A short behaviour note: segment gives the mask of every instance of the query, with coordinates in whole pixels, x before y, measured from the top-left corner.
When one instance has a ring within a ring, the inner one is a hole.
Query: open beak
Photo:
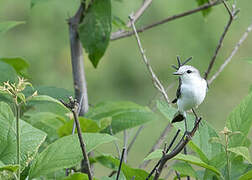
[[[182,74],[176,71],[176,72],[173,73],[173,75],[182,75]]]

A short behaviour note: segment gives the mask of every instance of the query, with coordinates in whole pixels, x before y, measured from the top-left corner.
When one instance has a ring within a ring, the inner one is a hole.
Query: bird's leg
[[[192,111],[195,117],[195,126],[200,118],[197,116],[197,115],[194,109],[192,107]]]
[[[187,126],[187,119],[185,117],[184,121],[185,125],[185,133],[189,132],[188,131]]]

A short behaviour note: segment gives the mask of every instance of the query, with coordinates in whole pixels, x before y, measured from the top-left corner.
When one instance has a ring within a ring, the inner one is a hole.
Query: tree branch
[[[122,165],[123,161],[126,148],[124,147],[122,151],[122,154],[121,155],[119,167],[117,173],[116,180],[120,179],[119,178]]]
[[[233,57],[237,52],[242,43],[245,41],[249,34],[250,31],[251,33],[252,29],[252,23],[247,29],[238,42],[235,46],[230,55],[224,62],[220,67],[216,73],[212,76],[208,82],[210,84],[215,80],[228,64],[232,59]]]
[[[167,18],[160,21],[158,21],[149,25],[145,26],[136,30],[138,31],[136,32],[140,33],[152,28],[168,22],[171,21],[190,15],[209,8],[216,5],[220,4],[221,1],[219,0],[214,0],[216,1],[211,1],[208,3],[206,3],[196,8],[179,14],[171,16]],[[134,31],[130,31],[120,30],[116,32],[112,32],[110,40],[112,41],[115,40],[127,37],[134,35]]]
[[[135,17],[133,21],[134,21],[134,23],[141,17],[147,8],[151,5],[152,1],[153,0],[144,0],[144,1],[141,7],[135,12],[133,16]],[[127,24],[127,27],[131,27],[131,24],[130,19]]]
[[[79,106],[76,99],[74,99],[71,97],[69,97],[69,103],[65,103],[62,99],[61,101],[63,105],[72,111],[74,117],[75,125],[76,123],[77,132],[79,140],[79,141],[81,148],[84,160],[87,166],[87,172],[89,180],[92,180],[92,176],[91,171],[89,159],[86,150],[86,146],[83,139],[81,130],[80,125],[78,118],[78,110]]]
[[[79,38],[78,31],[78,26],[84,17],[85,3],[86,2],[82,2],[79,8],[74,16],[68,19],[69,31],[70,40],[71,56],[72,69],[74,85],[75,95],[75,97],[78,101],[80,105],[80,101],[83,97],[83,102],[81,103],[80,110],[80,115],[84,115],[88,110],[88,102],[87,85],[85,77],[84,65],[83,58],[83,52],[81,43]]]
[[[135,34],[135,35],[139,49],[142,55],[143,60],[146,65],[148,70],[151,75],[154,86],[164,97],[164,99],[165,99],[167,103],[169,103],[169,99],[167,93],[166,95],[165,89],[158,78],[157,77],[149,63],[146,56],[141,44],[139,37],[137,33],[133,18],[133,16],[129,16],[129,20],[130,18],[132,28]]]
[[[234,9],[231,11],[227,5],[225,1],[226,0],[222,0],[223,3],[229,14],[229,20],[227,24],[224,29],[224,31],[221,36],[218,44],[214,54],[211,60],[205,73],[204,78],[205,79],[207,80],[209,74],[215,62],[217,56],[221,47],[222,47],[223,43],[223,41],[232,23],[235,18],[235,17],[239,11]]]

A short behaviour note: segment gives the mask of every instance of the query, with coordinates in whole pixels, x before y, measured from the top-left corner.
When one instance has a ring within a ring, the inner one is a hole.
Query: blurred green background
[[[0,57],[11,57],[20,56],[25,58],[30,64],[29,72],[31,81],[34,85],[55,86],[73,91],[72,73],[71,69],[69,41],[67,20],[76,10],[79,4],[79,0],[47,0],[30,9],[30,0],[0,0],[0,21],[13,20],[27,22],[13,29],[0,38]],[[205,19],[200,12],[159,26],[140,34],[146,54],[156,73],[166,87],[177,80],[172,75],[171,65],[176,63],[176,55],[180,55],[183,59],[193,56],[191,64],[198,68],[203,74],[214,52],[220,37],[228,20],[229,15],[222,4],[213,8],[210,14]],[[84,59],[88,89],[89,103],[94,104],[101,101],[112,100],[129,100],[146,106],[152,101],[157,92],[153,87],[150,77],[142,60],[134,37],[129,37],[111,42],[97,69],[93,68],[86,54]],[[246,60],[252,59],[252,35],[250,35],[227,67],[211,85],[206,99],[199,109],[203,119],[207,121],[219,131],[224,127],[226,117],[232,110],[248,93],[252,80],[251,76],[252,66]],[[230,54],[233,48],[252,21],[252,0],[243,0],[236,2],[241,11],[228,32],[211,74],[217,69]],[[155,0],[151,6],[137,23],[139,27],[198,6],[195,0]],[[140,162],[148,151],[167,123],[164,119],[147,124],[132,150],[129,157],[129,163],[136,167],[136,162]],[[112,14],[127,22],[129,14],[137,9],[141,4],[142,0],[126,0],[118,1],[112,0]],[[170,98],[175,97],[176,85],[167,92]],[[103,147],[109,152],[112,150],[107,147]]]

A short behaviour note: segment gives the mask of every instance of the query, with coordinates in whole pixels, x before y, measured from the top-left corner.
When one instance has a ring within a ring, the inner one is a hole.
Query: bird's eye
[[[189,75],[192,71],[191,70],[187,70],[187,72]]]

